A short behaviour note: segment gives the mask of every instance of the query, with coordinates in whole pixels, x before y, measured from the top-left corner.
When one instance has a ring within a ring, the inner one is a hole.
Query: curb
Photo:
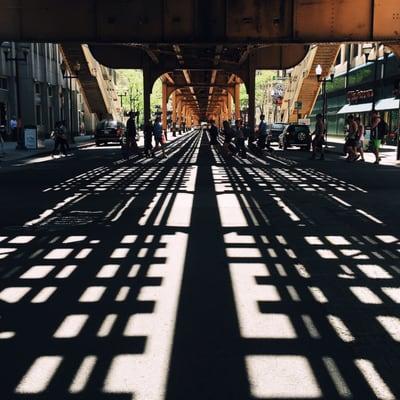
[[[8,164],[14,162],[21,161],[37,157],[44,156],[48,156],[52,154],[53,150],[47,149],[41,152],[29,154],[27,154],[22,157],[12,160],[4,160],[0,159],[0,166],[1,164],[2,163],[6,163]],[[86,142],[80,145],[77,145],[73,147],[71,147],[71,150],[77,150],[77,149],[89,147],[94,145],[96,143],[93,141],[89,141],[91,142]]]

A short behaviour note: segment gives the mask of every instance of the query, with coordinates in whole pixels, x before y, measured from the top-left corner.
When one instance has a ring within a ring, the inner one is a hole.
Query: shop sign
[[[366,103],[372,100],[374,96],[374,92],[373,88],[368,90],[356,90],[347,92],[347,100],[349,104],[359,104]]]

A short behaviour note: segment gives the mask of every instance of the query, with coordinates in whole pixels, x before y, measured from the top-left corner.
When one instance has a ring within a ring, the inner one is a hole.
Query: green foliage
[[[256,80],[255,101],[256,109],[264,110],[267,101],[268,91],[269,84],[273,81],[276,76],[276,71],[264,70],[258,70],[256,73]],[[248,95],[244,84],[242,84],[241,89],[240,98],[241,108],[248,108]]]
[[[134,111],[140,110],[140,121],[143,122],[143,75],[142,70],[118,70],[117,74],[117,89],[119,95],[127,95],[122,98],[122,102],[124,110],[127,111],[133,110]],[[267,100],[269,83],[273,80],[276,75],[276,71],[269,71],[263,70],[261,71],[257,71],[256,78],[256,108],[263,109]],[[162,100],[162,84],[159,78],[154,85],[151,98],[151,108],[152,112],[156,111],[156,106],[161,106]],[[245,85],[241,85],[240,98],[241,108],[248,108],[248,97]]]
[[[140,111],[140,122],[143,123],[143,110],[144,106],[143,91],[143,75],[142,70],[118,70],[117,75],[117,90],[119,95],[125,95],[122,99],[123,107],[125,111]],[[156,109],[156,105],[161,106],[162,92],[161,80],[159,78],[154,85],[151,100],[151,109],[153,113]]]

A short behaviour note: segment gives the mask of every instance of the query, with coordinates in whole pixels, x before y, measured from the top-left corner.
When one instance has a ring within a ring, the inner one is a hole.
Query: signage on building
[[[347,92],[347,100],[349,104],[360,104],[369,102],[373,99],[374,95],[374,90],[372,89],[368,89],[370,90],[356,90]]]

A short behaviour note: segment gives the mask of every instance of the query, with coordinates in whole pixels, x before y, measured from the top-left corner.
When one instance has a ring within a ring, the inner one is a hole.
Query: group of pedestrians
[[[226,155],[231,156],[232,154],[236,154],[243,159],[247,158],[247,150],[246,141],[252,142],[251,129],[247,123],[244,124],[242,120],[239,119],[234,122],[236,123],[232,127],[229,121],[223,121],[223,128],[222,132],[224,136],[224,140],[223,149]],[[210,135],[212,138],[215,134],[211,135],[211,129],[215,132],[216,128],[214,122],[211,123],[212,127],[210,130]]]
[[[344,152],[347,156],[346,160],[349,162],[353,162],[358,160],[365,161],[364,155],[365,137],[365,128],[360,118],[349,115],[347,119],[347,134],[344,148]],[[380,116],[378,112],[374,111],[371,116],[371,130],[370,141],[368,144],[371,151],[375,156],[375,160],[374,164],[379,164],[381,160],[380,153],[380,148],[389,130],[387,123]]]
[[[162,152],[163,158],[167,158],[165,151],[166,138],[163,129],[161,122],[161,118],[157,117],[153,123],[151,120],[147,121],[144,126],[144,155],[146,158],[155,157],[155,152],[160,148]],[[138,134],[136,126],[134,113],[131,113],[127,122],[127,128],[124,136],[122,139],[122,151],[125,159],[129,159],[130,154],[136,154],[143,157],[142,151],[139,148],[137,143],[138,139]],[[153,144],[153,139],[154,141],[154,147]]]

